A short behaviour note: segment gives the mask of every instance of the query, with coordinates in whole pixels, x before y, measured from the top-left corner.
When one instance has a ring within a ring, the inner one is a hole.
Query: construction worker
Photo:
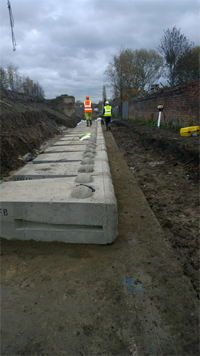
[[[85,117],[87,124],[86,126],[92,125],[92,103],[89,99],[89,97],[87,94],[86,99],[84,102],[84,109]]]
[[[106,129],[107,131],[112,129],[110,127],[110,122],[112,114],[112,108],[109,104],[109,101],[106,101],[105,104],[103,111],[104,119],[105,119]]]

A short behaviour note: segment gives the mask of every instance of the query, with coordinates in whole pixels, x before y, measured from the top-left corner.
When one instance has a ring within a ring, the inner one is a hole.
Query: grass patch
[[[152,118],[148,118],[150,119],[147,119],[145,123],[147,126],[151,127],[155,126],[155,120]]]
[[[128,121],[130,122],[137,123],[141,124],[139,123],[144,123],[144,121],[143,120],[136,117],[134,118],[129,118]]]
[[[144,124],[149,127],[157,127],[157,121],[153,118],[154,114],[155,113],[150,113],[150,117],[146,120],[143,120],[137,117],[126,119],[127,118],[122,118],[122,120],[138,124]],[[165,130],[170,130],[175,132],[179,132],[180,131],[180,127],[178,119],[176,123],[171,120],[168,121],[167,118],[164,118],[164,122],[163,123],[161,119],[160,128],[161,128]],[[192,121],[189,123],[193,123]],[[189,125],[192,126],[192,125],[193,124]]]
[[[160,128],[167,130],[173,131],[177,132],[180,131],[180,128],[178,124],[174,125],[175,124],[171,124],[173,123],[171,122],[162,124],[160,124]]]

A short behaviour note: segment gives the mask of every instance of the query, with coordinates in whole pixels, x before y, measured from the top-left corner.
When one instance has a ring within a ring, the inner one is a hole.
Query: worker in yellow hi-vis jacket
[[[105,119],[106,129],[107,131],[111,129],[110,126],[110,122],[112,114],[112,106],[109,105],[109,101],[106,101],[105,104],[103,111],[103,114]]]

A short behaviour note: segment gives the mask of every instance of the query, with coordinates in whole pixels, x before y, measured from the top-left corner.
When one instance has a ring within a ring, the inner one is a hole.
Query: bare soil
[[[146,126],[145,124],[140,124],[123,121],[113,121],[112,128],[112,133],[123,156],[145,196],[150,206],[162,227],[165,233],[165,238],[173,248],[175,254],[182,264],[184,273],[190,280],[199,299],[199,264],[200,260],[199,249],[199,149],[199,137],[181,137],[179,132]]]
[[[79,119],[74,119],[67,117],[62,113],[52,109],[50,104],[46,99],[41,100],[25,95],[11,91],[4,90],[0,90],[0,107],[1,121],[0,130],[1,144],[0,148],[1,154],[1,165],[0,169],[1,177],[5,177],[11,171],[19,168],[23,166],[24,162],[18,158],[30,152],[34,158],[33,150],[39,148],[41,144],[50,138],[52,138],[61,133],[61,127],[65,127],[70,128],[75,127]]]

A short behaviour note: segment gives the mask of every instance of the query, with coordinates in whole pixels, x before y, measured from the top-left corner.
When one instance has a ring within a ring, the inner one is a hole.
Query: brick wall
[[[179,124],[183,126],[194,125],[200,125],[199,104],[200,106],[200,79],[196,79],[191,81],[187,82],[187,84],[179,86],[172,88],[164,89],[160,89],[159,91],[152,93],[145,97],[131,100],[129,102],[129,118],[138,118],[146,120],[153,116],[154,119],[156,119],[158,114],[157,107],[159,105],[164,105],[164,112],[168,119],[174,118],[179,120]]]

